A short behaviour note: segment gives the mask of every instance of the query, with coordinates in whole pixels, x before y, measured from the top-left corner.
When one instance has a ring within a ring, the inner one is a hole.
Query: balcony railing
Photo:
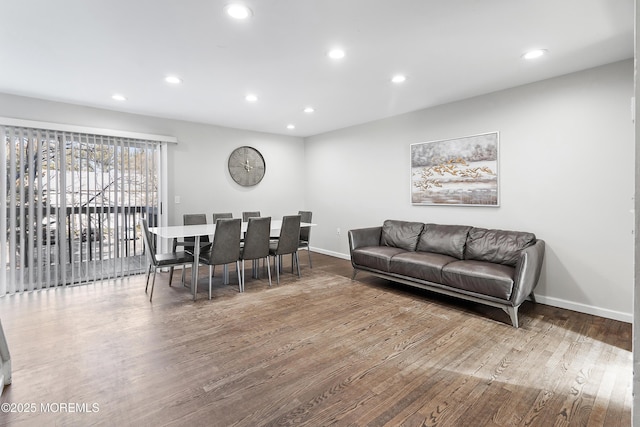
[[[7,223],[7,249],[13,246],[16,251],[16,257],[7,257],[6,268],[10,277],[20,278],[24,281],[40,280],[44,277],[58,284],[84,282],[92,278],[112,277],[136,273],[144,270],[144,251],[139,224],[141,217],[147,218],[151,226],[157,224],[157,208],[145,206],[124,206],[120,207],[96,206],[62,208],[54,207],[44,208],[38,213],[27,207],[15,207],[14,218],[25,218],[11,230],[11,226]],[[116,274],[109,272],[115,268]],[[7,218],[11,217],[8,209]],[[13,266],[9,260],[14,259]]]

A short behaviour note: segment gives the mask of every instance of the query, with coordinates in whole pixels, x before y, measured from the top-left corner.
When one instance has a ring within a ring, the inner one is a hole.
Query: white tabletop
[[[216,225],[211,223],[207,224],[197,225],[180,225],[156,227],[150,227],[149,231],[163,238],[172,239],[172,238],[189,237],[204,235],[214,236]],[[282,224],[282,220],[271,220],[271,229],[272,231],[281,229]],[[301,227],[311,227],[317,224],[301,222]],[[243,221],[242,226],[242,232],[246,232],[248,223]]]

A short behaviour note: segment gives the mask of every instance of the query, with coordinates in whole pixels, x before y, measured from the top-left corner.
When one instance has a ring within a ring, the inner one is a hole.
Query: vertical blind
[[[139,218],[146,217],[151,225],[156,224],[159,213],[160,152],[162,145],[159,141],[49,129],[0,125],[0,134],[4,142],[0,147],[0,230],[0,295],[119,277],[143,271],[145,265]]]

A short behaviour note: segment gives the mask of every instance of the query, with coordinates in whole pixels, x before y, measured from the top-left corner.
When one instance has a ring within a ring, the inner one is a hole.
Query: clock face
[[[228,161],[228,168],[231,176],[236,183],[243,186],[252,186],[258,184],[264,176],[266,167],[264,159],[260,152],[252,147],[243,146],[234,150],[231,154]]]

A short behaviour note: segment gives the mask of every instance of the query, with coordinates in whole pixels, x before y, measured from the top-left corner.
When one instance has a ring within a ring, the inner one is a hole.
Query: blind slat
[[[163,170],[156,164],[149,164],[149,159],[160,159],[161,142],[102,135],[94,135],[51,129],[42,129],[0,125],[0,133],[4,141],[0,151],[0,186],[5,189],[0,196],[0,243],[2,247],[0,255],[0,295],[61,285],[84,283],[107,278],[113,278],[144,271],[144,256],[136,225],[140,215],[155,215],[160,200],[157,186],[158,176],[149,177],[150,171]]]

